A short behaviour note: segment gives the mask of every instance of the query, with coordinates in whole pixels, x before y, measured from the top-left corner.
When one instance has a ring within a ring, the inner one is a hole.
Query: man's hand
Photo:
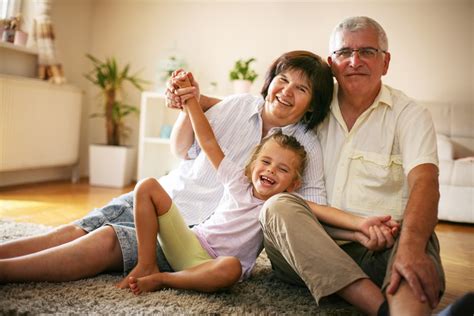
[[[439,197],[438,169],[436,165],[427,163],[417,166],[410,171],[408,175],[408,181],[410,192],[410,196],[404,213],[403,226],[398,247],[391,270],[391,275],[390,284],[387,290],[387,294],[394,294],[399,288],[402,281],[406,283],[412,291],[415,298],[422,302],[426,302],[434,309],[438,303],[440,287],[439,277],[432,259],[426,252],[426,246],[434,230],[437,220],[437,208]]]
[[[429,256],[425,252],[415,253],[406,248],[399,247],[392,268],[390,282],[386,292],[393,295],[398,289],[403,278],[406,281],[412,290],[415,296],[423,302],[427,301],[433,310],[439,303],[439,293],[440,289],[439,278],[433,262]]]
[[[166,103],[167,107],[175,109],[183,109],[183,106],[186,101],[194,97],[199,103],[200,95],[199,85],[195,80],[192,74],[188,72],[187,75],[191,83],[190,87],[181,88],[177,85],[177,81],[181,75],[186,72],[182,69],[178,69],[172,73],[171,77],[167,80],[167,89],[165,93],[166,97]]]

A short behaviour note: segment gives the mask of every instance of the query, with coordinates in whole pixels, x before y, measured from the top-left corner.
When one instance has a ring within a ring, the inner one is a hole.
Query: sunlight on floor
[[[87,213],[87,210],[81,212],[77,210],[77,207],[71,206],[65,206],[64,203],[56,203],[25,200],[0,200],[0,218],[10,219],[22,222],[27,222],[47,225],[56,226],[69,222],[81,217]]]

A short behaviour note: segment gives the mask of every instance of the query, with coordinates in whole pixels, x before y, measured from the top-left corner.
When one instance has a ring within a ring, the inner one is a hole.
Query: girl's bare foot
[[[145,265],[137,264],[133,270],[120,282],[116,284],[117,289],[118,288],[123,289],[129,288],[129,278],[131,277],[138,278],[161,272],[155,264],[151,265]]]
[[[150,292],[159,290],[163,288],[162,278],[162,273],[157,273],[153,274],[143,277],[137,278],[132,276],[128,278],[130,290],[136,295],[138,295],[144,292]]]

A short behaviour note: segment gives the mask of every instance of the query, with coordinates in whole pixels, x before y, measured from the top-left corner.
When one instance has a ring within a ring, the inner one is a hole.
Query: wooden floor
[[[114,189],[89,186],[84,179],[79,184],[72,184],[68,182],[54,182],[39,184],[0,188],[0,219],[11,219],[22,222],[28,222],[54,226],[64,224],[81,217],[89,212],[93,208],[102,206],[112,198],[132,190],[133,185],[122,189]],[[460,224],[441,222],[437,225],[436,230],[441,246],[441,254],[447,280],[447,290],[436,311],[440,310],[468,291],[474,291],[474,225]]]

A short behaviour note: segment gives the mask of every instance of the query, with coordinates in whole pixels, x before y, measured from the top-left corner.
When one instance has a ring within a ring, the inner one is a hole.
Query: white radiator
[[[77,88],[70,85],[55,85],[38,80],[4,75],[0,75],[0,177],[2,172],[8,172],[21,170],[73,165],[78,163],[82,92]]]

